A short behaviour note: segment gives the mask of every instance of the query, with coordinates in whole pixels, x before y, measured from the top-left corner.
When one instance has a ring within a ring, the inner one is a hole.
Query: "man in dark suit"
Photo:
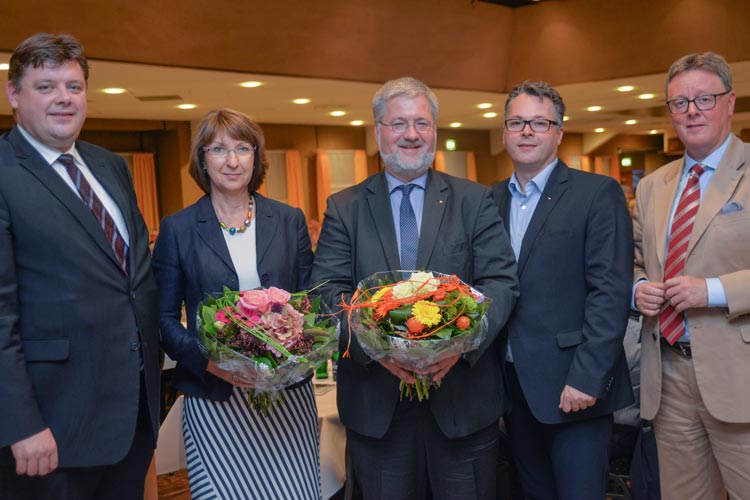
[[[507,326],[506,375],[511,401],[510,411],[505,417],[515,461],[527,499],[604,499],[608,465],[607,451],[613,424],[612,413],[634,401],[622,343],[627,323],[633,255],[632,228],[622,189],[614,179],[570,169],[556,157],[563,133],[564,104],[559,94],[547,84],[527,81],[515,87],[506,102],[504,143],[515,167],[511,178],[492,187],[517,257],[521,296]]]
[[[346,432],[355,474],[366,499],[425,498],[430,492],[435,499],[494,498],[498,419],[504,409],[500,357],[491,346],[508,316],[518,294],[514,259],[509,242],[487,187],[431,170],[436,140],[437,99],[426,85],[410,77],[387,82],[376,94],[373,103],[377,139],[385,170],[329,198],[313,268],[312,283],[326,282],[321,291],[331,304],[349,300],[359,281],[378,271],[415,268],[454,274],[495,300],[489,308],[489,335],[477,351],[443,360],[427,370],[434,380],[443,380],[439,389],[432,389],[428,401],[399,400],[399,381],[414,382],[410,368],[389,359],[374,361],[367,357],[353,336],[349,350],[351,357],[338,361],[338,408]],[[342,330],[342,352],[351,338],[347,327]],[[401,231],[408,217],[414,225]]]
[[[88,66],[81,44],[69,35],[37,34],[22,42],[11,56],[7,92],[17,125],[0,139],[8,151],[0,164],[0,402],[0,498],[47,499],[142,498],[144,480],[155,445],[159,405],[158,327],[155,286],[150,267],[147,230],[136,203],[132,183],[124,160],[101,148],[76,140],[85,119]]]

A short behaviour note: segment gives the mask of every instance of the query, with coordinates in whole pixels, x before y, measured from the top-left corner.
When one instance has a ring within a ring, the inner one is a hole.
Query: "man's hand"
[[[652,282],[644,281],[636,286],[635,293],[635,304],[640,313],[644,316],[654,316],[658,315],[665,301],[665,287],[663,283],[657,282]]]
[[[412,373],[412,369],[408,367],[403,366],[394,360],[389,358],[384,358],[379,360],[379,363],[395,376],[405,383],[412,384],[416,382],[416,381]]]
[[[703,308],[708,306],[708,291],[705,279],[688,276],[679,276],[666,281],[664,284],[665,288],[665,297],[678,313],[690,308]]]
[[[425,370],[425,374],[430,376],[433,382],[439,382],[450,370],[456,363],[460,359],[461,355],[457,354],[446,358],[432,365]]]
[[[42,476],[50,473],[56,469],[58,465],[58,456],[56,442],[49,428],[47,428],[42,431],[30,437],[15,443],[11,445],[11,450],[16,463],[16,473],[20,475],[37,476]]]
[[[559,407],[564,413],[575,412],[591,407],[596,403],[597,398],[586,394],[566,384],[560,396],[560,402]]]

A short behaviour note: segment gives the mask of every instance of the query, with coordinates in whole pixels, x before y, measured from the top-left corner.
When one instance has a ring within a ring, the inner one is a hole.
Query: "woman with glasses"
[[[177,362],[172,384],[186,395],[183,422],[191,495],[193,499],[262,499],[275,498],[320,499],[317,412],[311,379],[284,389],[283,402],[266,415],[248,408],[243,389],[251,387],[203,356],[198,346],[196,330],[196,313],[198,306],[209,294],[222,291],[223,287],[235,290],[274,286],[293,292],[307,288],[313,256],[305,218],[301,210],[266,198],[256,192],[264,179],[267,167],[264,136],[259,126],[242,113],[227,109],[209,112],[200,124],[192,148],[189,173],[206,195],[192,205],[163,219],[154,251],[154,270],[159,288],[161,341],[166,353]],[[187,311],[187,329],[180,321],[183,301]]]

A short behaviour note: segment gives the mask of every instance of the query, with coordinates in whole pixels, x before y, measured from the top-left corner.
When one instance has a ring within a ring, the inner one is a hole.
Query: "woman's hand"
[[[247,379],[235,373],[219,368],[213,360],[209,360],[206,371],[223,380],[235,386],[245,388],[253,388],[254,386],[253,381]]]

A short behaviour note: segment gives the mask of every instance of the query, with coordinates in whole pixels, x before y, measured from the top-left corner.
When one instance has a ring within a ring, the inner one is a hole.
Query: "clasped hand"
[[[441,380],[450,370],[460,358],[460,354],[456,354],[445,358],[438,362],[420,370],[413,367],[405,365],[391,358],[384,358],[378,361],[395,376],[405,383],[412,384],[416,382],[414,374],[424,375],[429,377],[432,381],[437,382]]]
[[[708,307],[708,295],[706,279],[689,276],[679,276],[668,280],[664,283],[658,282],[644,282],[637,285],[635,292],[635,304],[641,314],[649,317],[658,315],[667,302],[674,307],[678,313],[690,308]]]

